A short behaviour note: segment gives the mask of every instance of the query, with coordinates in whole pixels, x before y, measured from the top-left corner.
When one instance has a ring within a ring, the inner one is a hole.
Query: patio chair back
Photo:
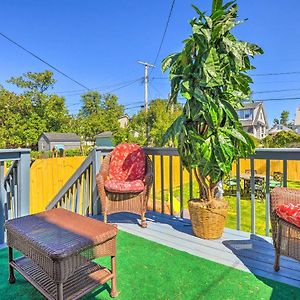
[[[135,144],[128,144],[124,143],[117,146],[115,148],[112,152],[109,167],[109,179],[116,179],[122,181],[143,180],[145,176],[146,166],[146,158],[145,154],[143,150],[139,145]]]

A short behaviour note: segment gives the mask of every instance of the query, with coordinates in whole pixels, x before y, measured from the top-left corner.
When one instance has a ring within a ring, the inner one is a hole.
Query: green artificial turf
[[[117,265],[119,300],[172,299],[194,300],[203,299],[256,299],[290,299],[300,299],[300,289],[255,276],[253,274],[244,272],[193,256],[187,253],[183,252],[119,231],[117,242],[118,244]],[[19,274],[14,285],[8,285],[7,249],[2,249],[0,253],[0,299],[11,299],[35,300],[44,298]],[[84,299],[111,299],[108,292],[109,286],[107,285],[87,295]],[[109,263],[108,258],[100,259],[100,263]]]

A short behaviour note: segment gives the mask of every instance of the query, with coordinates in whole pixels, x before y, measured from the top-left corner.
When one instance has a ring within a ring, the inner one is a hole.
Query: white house
[[[296,133],[300,134],[300,108],[299,106],[296,110],[295,121],[294,119],[294,124],[293,128]]]
[[[240,109],[237,110],[237,113],[242,124],[243,128],[246,132],[251,134],[255,137],[259,139],[260,139],[264,138],[267,134],[268,124],[266,113],[262,102],[253,102],[249,103],[244,103],[244,106]]]

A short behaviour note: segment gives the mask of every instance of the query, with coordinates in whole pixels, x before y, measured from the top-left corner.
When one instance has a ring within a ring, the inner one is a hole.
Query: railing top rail
[[[29,154],[31,150],[22,148],[24,149],[19,148],[21,149],[0,149],[0,161],[15,160],[20,160],[21,155],[25,154]]]
[[[0,153],[30,153],[31,149],[27,148],[20,148],[16,149],[0,149]]]

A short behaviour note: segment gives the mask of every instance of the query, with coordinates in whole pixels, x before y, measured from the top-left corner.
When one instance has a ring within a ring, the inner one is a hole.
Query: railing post
[[[4,200],[5,195],[4,184],[4,161],[0,161],[0,244],[3,244],[4,242],[4,225],[5,219],[4,214],[5,198]]]
[[[93,152],[92,168],[93,168],[92,188],[92,214],[95,215],[100,214],[101,210],[100,209],[100,202],[98,198],[99,198],[96,182],[96,176],[98,173],[100,169],[100,161],[101,151],[97,151],[97,149],[94,149]]]
[[[17,207],[17,217],[28,215],[30,212],[30,150],[27,151],[29,152],[21,152],[20,157],[20,159],[18,163],[17,172],[18,193],[17,202],[18,200]]]
[[[241,230],[241,193],[240,176],[240,159],[238,159],[236,163],[236,201],[237,219],[237,224],[236,226],[237,230]]]

